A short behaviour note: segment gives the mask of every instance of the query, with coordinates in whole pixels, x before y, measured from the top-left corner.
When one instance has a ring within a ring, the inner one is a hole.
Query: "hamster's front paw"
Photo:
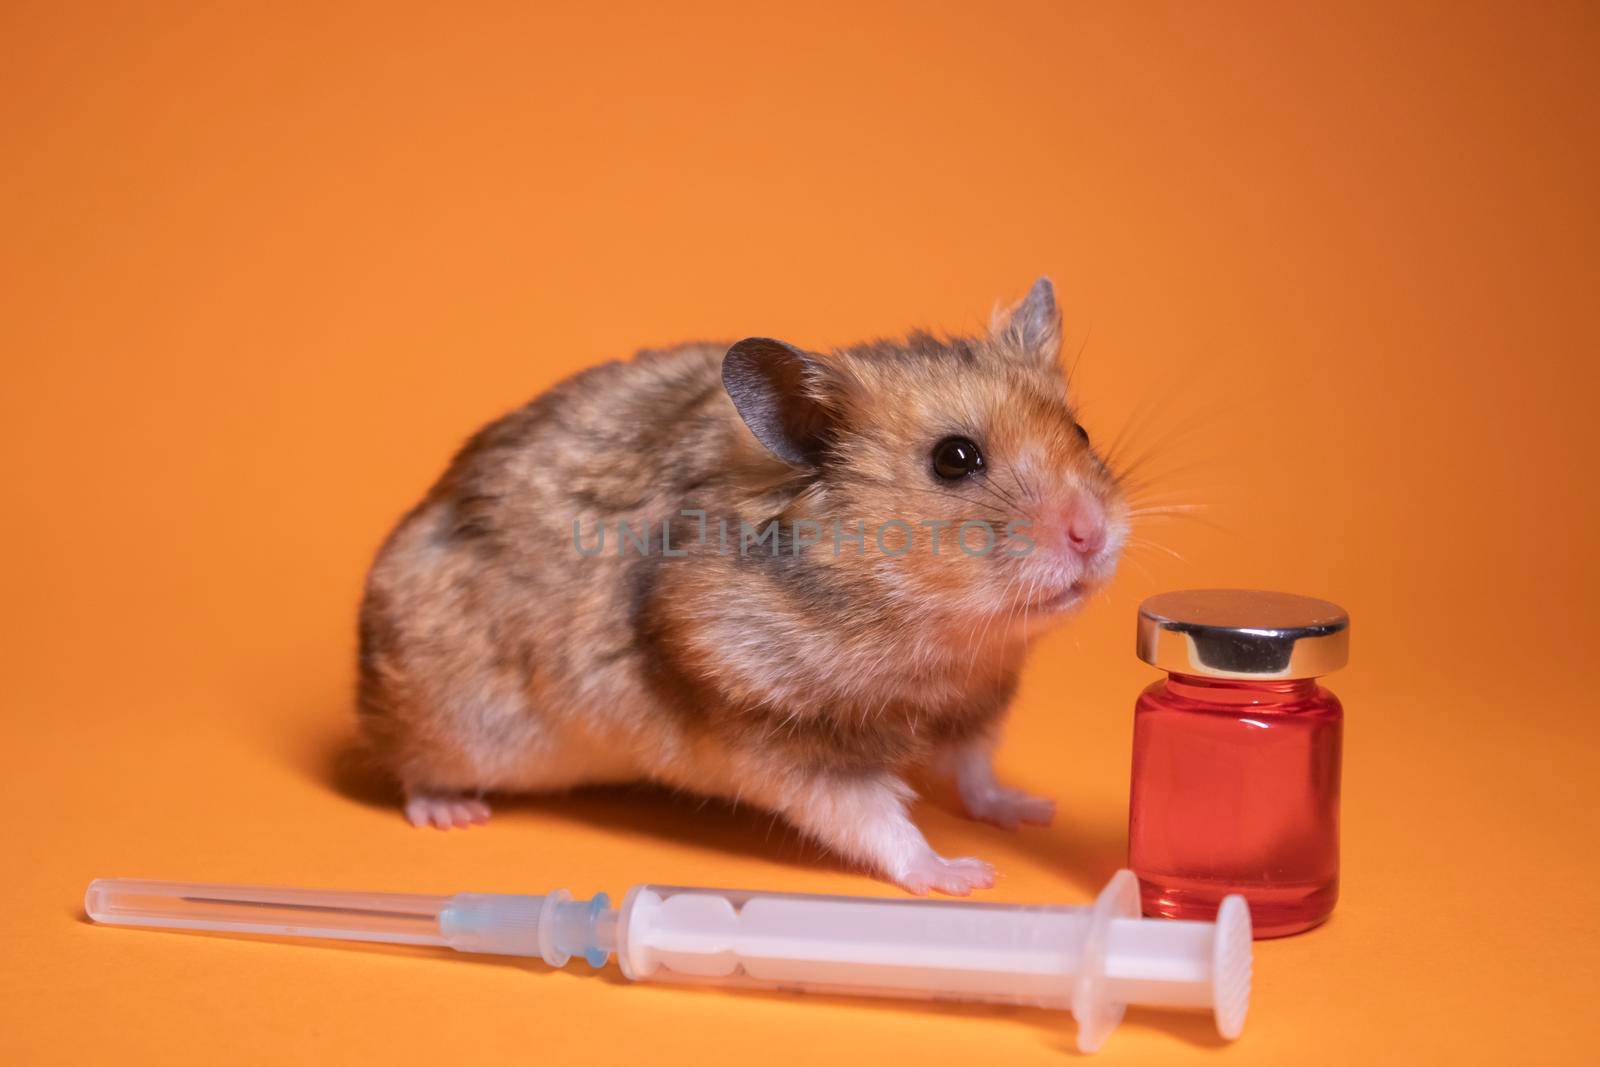
[[[1055,811],[1055,803],[1052,799],[1030,795],[1018,790],[996,786],[990,788],[964,791],[962,800],[967,814],[973,819],[989,823],[1005,829],[1017,829],[1021,824],[1050,825]]]
[[[433,826],[443,831],[454,827],[463,828],[486,823],[490,814],[489,804],[478,798],[438,794],[416,793],[407,796],[404,810],[407,819],[415,827]]]
[[[995,870],[989,863],[972,857],[947,859],[927,850],[909,862],[904,870],[892,879],[899,885],[914,894],[923,895],[931,891],[957,896],[966,896],[974,889],[991,888],[995,881]]]

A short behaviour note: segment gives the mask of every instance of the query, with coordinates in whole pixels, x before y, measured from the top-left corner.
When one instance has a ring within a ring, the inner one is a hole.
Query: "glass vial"
[[[1140,605],[1137,648],[1140,658],[1168,673],[1141,693],[1136,704],[1130,812],[1129,865],[1139,877],[1145,915],[1184,919],[1213,919],[1224,895],[1243,894],[1250,905],[1257,939],[1284,936],[1311,928],[1328,918],[1338,896],[1340,761],[1343,711],[1338,699],[1315,679],[1344,665],[1348,657],[1348,615],[1336,605],[1307,597],[1250,590],[1194,590],[1157,595]]]

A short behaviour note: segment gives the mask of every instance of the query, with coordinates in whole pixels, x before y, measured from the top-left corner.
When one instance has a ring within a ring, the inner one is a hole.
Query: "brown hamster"
[[[1043,278],[983,336],[942,339],[921,332],[817,355],[765,338],[651,351],[584,371],[477,433],[379,551],[361,604],[359,710],[365,736],[404,789],[412,823],[459,827],[487,819],[486,792],[555,791],[582,784],[646,780],[769,809],[835,852],[912,891],[962,894],[993,883],[988,863],[937,856],[908,815],[910,775],[949,775],[969,815],[1007,827],[1050,820],[1054,804],[999,785],[990,758],[1029,641],[1112,575],[1129,523],[1121,488],[1075,418],[1058,360],[1061,326],[1051,283]]]

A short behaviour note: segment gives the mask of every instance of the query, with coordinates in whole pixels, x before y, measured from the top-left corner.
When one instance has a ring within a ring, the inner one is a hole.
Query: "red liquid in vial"
[[[1145,689],[1136,704],[1130,823],[1130,866],[1140,878],[1143,909],[1146,915],[1184,919],[1212,919],[1224,895],[1240,892],[1250,904],[1256,938],[1283,936],[1313,927],[1329,916],[1338,895],[1338,825],[1342,708],[1337,698],[1310,678],[1289,681],[1221,680],[1173,674]]]

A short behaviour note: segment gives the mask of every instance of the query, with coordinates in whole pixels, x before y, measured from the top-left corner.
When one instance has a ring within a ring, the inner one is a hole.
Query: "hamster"
[[[415,826],[462,827],[488,819],[487,795],[646,780],[771,811],[847,861],[912,891],[961,895],[994,882],[989,863],[937,855],[907,813],[914,781],[947,778],[969,816],[1005,827],[1050,821],[1054,803],[999,784],[990,758],[1030,640],[1075,609],[1112,575],[1130,523],[1122,487],[1074,416],[1059,358],[1061,323],[1051,282],[1041,279],[981,335],[944,338],[921,332],[818,354],[767,338],[653,350],[583,371],[476,433],[377,552],[360,610],[358,717],[371,750],[404,790],[406,815]]]

